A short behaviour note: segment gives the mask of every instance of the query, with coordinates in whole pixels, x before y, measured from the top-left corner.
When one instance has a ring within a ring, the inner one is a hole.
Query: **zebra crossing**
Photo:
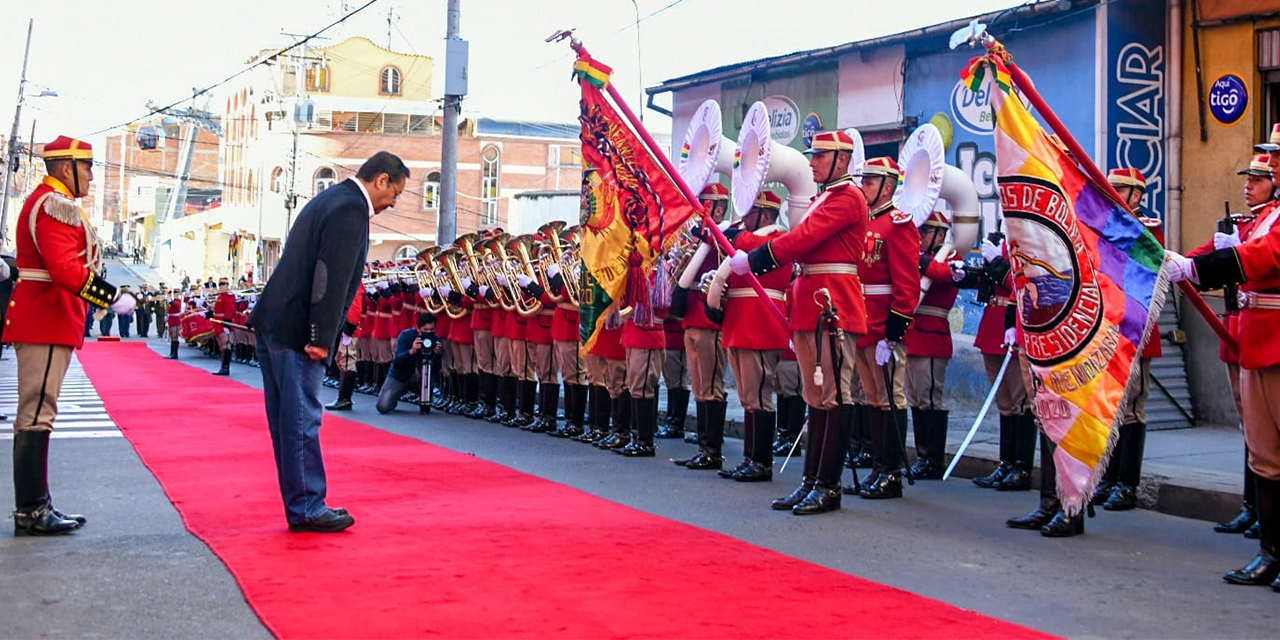
[[[123,436],[117,425],[106,412],[101,398],[85,373],[77,357],[73,355],[58,401],[58,413],[52,437],[57,439],[114,438]],[[0,413],[8,417],[0,431],[0,440],[13,440],[12,422],[16,416],[18,396],[16,356],[8,349],[0,363]]]

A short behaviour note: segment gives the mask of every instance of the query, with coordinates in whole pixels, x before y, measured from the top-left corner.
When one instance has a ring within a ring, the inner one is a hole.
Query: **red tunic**
[[[553,332],[554,318],[556,313],[554,300],[547,293],[543,293],[541,299],[542,307],[537,314],[527,317],[525,338],[528,343],[549,345],[554,342]]]
[[[13,230],[16,237],[18,277],[11,299],[3,339],[12,343],[64,345],[79,348],[83,345],[87,307],[86,299],[106,307],[114,300],[115,290],[92,271],[99,261],[99,245],[91,225],[71,196],[70,191],[56,179],[47,177],[26,200]]]
[[[560,301],[556,306],[552,326],[552,339],[557,342],[578,342],[580,338],[579,330],[580,320],[580,314],[579,307],[566,301]]]
[[[596,356],[610,360],[625,360],[626,356],[625,348],[621,345],[621,340],[623,329],[620,327],[613,329],[603,328],[600,330],[595,343],[589,353]]]
[[[960,257],[953,251],[944,262],[930,261],[926,264],[922,275],[931,279],[931,284],[915,313],[914,320],[907,332],[904,341],[909,356],[948,359],[952,357],[953,349],[951,330],[947,314],[954,305],[959,292],[951,277],[951,271],[948,263]]]
[[[477,301],[473,308],[473,312],[471,316],[471,322],[473,331],[491,331],[493,326],[494,309],[492,305],[487,302]]]
[[[862,263],[868,219],[866,200],[860,189],[846,176],[828,187],[813,200],[803,220],[793,229],[752,252],[752,266],[757,276],[779,266],[795,262],[813,265],[841,265],[853,269]],[[796,303],[789,326],[792,331],[814,331],[823,308],[814,302],[814,295],[819,289],[826,288],[839,314],[838,326],[850,333],[861,334],[867,331],[866,311],[861,280],[853,273],[803,273],[796,281]]]
[[[393,333],[393,327],[391,323],[391,319],[393,304],[390,293],[386,290],[381,290],[375,315],[373,321],[371,337],[375,339],[382,340],[389,340],[396,337]]]
[[[714,253],[708,253],[698,268],[698,275],[688,293],[687,308],[682,324],[682,329],[698,328],[716,330],[720,330],[722,326],[707,316],[705,306],[706,295],[697,287],[704,273],[716,270],[719,265],[721,257],[718,248],[713,248]],[[683,338],[681,338],[681,348],[683,348]]]
[[[666,341],[662,321],[650,325],[640,326],[635,323],[632,318],[628,317],[622,328],[621,344],[625,349],[666,350]]]
[[[529,321],[516,310],[508,312],[506,320],[506,338],[513,340],[526,340],[526,326]]]
[[[664,322],[664,329],[666,341],[666,349],[684,351],[684,331],[682,318],[668,317]]]
[[[1251,209],[1255,217],[1238,224],[1237,228],[1241,241],[1246,241],[1250,238],[1259,221],[1267,216],[1280,205],[1280,201],[1270,200]],[[1239,351],[1230,348],[1224,341],[1220,345],[1220,359],[1224,362],[1230,364],[1240,364]],[[1223,315],[1221,317],[1229,334],[1239,343],[1239,315]],[[1187,253],[1186,257],[1194,257],[1212,252],[1215,248],[1212,239],[1199,247]]]
[[[217,320],[235,322],[236,311],[237,303],[234,295],[229,292],[223,292],[218,294],[213,306],[213,319]],[[215,322],[213,325],[215,334],[220,334],[224,332],[225,328],[221,323]]]
[[[371,295],[362,289],[355,297],[361,301],[360,308],[360,317],[355,335],[358,338],[364,338],[371,337],[373,323],[375,319],[376,302],[371,299]]]
[[[454,321],[445,313],[441,313],[436,316],[437,320],[436,335],[443,339],[447,340],[451,339],[449,335]]]
[[[1239,286],[1240,291],[1271,295],[1280,295],[1280,207],[1276,207],[1264,216],[1259,216],[1257,224],[1251,231],[1250,238],[1236,249],[1237,259],[1247,280]],[[1259,369],[1280,364],[1280,331],[1275,330],[1280,324],[1280,309],[1251,308],[1242,309],[1239,318],[1239,328],[1238,343],[1248,347],[1240,353],[1240,367],[1247,369]]]
[[[790,339],[789,332],[764,316],[772,313],[751,286],[746,276],[730,275],[727,280],[728,289],[723,302],[724,316],[723,335],[725,347],[756,350],[776,350],[787,349]],[[758,277],[760,283],[773,298],[769,302],[786,314],[785,292],[790,288],[793,270],[791,264],[784,264],[779,268]],[[736,249],[748,252],[783,234],[784,230],[780,226],[772,225],[752,232],[744,231],[735,236],[733,244]]]
[[[507,335],[507,317],[508,311],[500,306],[494,306],[492,310],[491,321],[491,333],[494,338],[505,338]]]
[[[183,303],[181,298],[174,298],[167,303],[166,324],[170,326],[179,326],[181,321],[180,319],[183,311]]]
[[[1012,292],[1012,271],[1010,270],[1003,282],[994,284],[992,300],[986,305],[983,313],[975,340],[975,345],[983,355],[994,355],[1003,357],[1008,351],[1004,344],[1005,321],[1008,306],[1015,303],[1011,300]]]
[[[898,325],[898,330],[904,330],[913,317],[920,298],[920,275],[919,271],[920,237],[911,215],[897,210],[888,203],[872,214],[866,229],[863,259],[858,269],[866,299],[867,329],[858,342],[859,349],[874,346],[879,340],[885,339],[890,321]],[[890,337],[901,340],[902,335]]]

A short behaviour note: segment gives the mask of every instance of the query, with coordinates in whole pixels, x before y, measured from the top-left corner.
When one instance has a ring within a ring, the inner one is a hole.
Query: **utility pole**
[[[436,245],[442,246],[451,244],[457,236],[457,207],[458,121],[462,98],[467,92],[468,43],[459,37],[460,0],[448,0],[447,7],[446,55],[445,60],[446,66],[443,126],[441,149],[441,206],[439,215]]]
[[[23,103],[30,46],[34,19],[29,17],[29,22],[17,103],[11,134],[8,143],[4,172],[3,191],[0,196],[3,202],[0,206],[0,251],[8,240],[7,229],[7,220],[12,182],[17,165],[19,150],[17,138],[19,132],[21,108]]]
[[[298,149],[302,115],[299,112],[299,107],[302,103],[303,89],[306,71],[304,66],[307,61],[307,45],[304,39],[301,58],[297,59],[295,66],[295,97],[292,139],[292,148],[290,156],[290,164],[289,187],[285,201],[286,213],[286,224],[284,233],[286,240],[292,227],[293,213],[297,203],[297,179]]]

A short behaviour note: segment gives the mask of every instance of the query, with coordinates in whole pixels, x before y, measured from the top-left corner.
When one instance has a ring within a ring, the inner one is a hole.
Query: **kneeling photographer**
[[[395,410],[401,396],[407,391],[421,384],[421,373],[425,358],[437,359],[442,350],[442,344],[435,334],[436,318],[433,313],[423,312],[418,315],[416,329],[406,329],[397,338],[395,356],[386,379],[379,394],[376,406],[378,413],[385,414]]]

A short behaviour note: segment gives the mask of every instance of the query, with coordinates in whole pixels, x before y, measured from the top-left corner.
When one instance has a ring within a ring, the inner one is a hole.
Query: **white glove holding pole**
[[[729,258],[730,267],[733,273],[740,276],[746,275],[750,272],[750,268],[748,256],[745,252],[739,249]]]
[[[1170,281],[1175,283],[1189,280],[1194,283],[1199,283],[1193,260],[1171,251],[1166,251],[1165,267]]]
[[[441,285],[440,288],[440,293],[442,298],[448,298],[452,291],[451,287],[447,285]]]
[[[964,268],[965,266],[965,262],[961,260],[954,260],[949,263],[949,265],[953,282],[960,282],[965,278],[967,274]]]
[[[486,298],[490,289],[487,285],[480,285],[478,289],[479,297],[483,299]]]
[[[352,337],[344,333],[341,336],[341,345],[345,347],[345,346],[349,346],[352,342]]]
[[[424,300],[430,298],[434,292],[434,289],[430,287],[421,287],[418,292],[419,296]]]
[[[875,352],[875,359],[878,366],[884,366],[892,359],[894,359],[894,349],[897,343],[892,343],[885,339],[882,339],[876,343]]]
[[[991,262],[1002,256],[1002,250],[1001,245],[994,244],[988,239],[984,238],[981,247],[981,252],[983,257],[986,262]]]
[[[1221,232],[1215,232],[1213,239],[1214,247],[1219,250],[1240,246],[1241,242],[1238,229],[1236,227],[1231,234],[1225,234]]]
[[[127,292],[118,295],[117,299],[110,306],[110,310],[117,315],[125,316],[132,315],[137,305],[137,299],[134,294]]]
[[[1016,327],[1012,327],[1005,330],[1004,335],[1003,346],[1010,347],[1017,345],[1017,331]]]
[[[517,275],[517,282],[521,288],[527,287],[532,282],[532,278],[525,274],[521,273]]]

